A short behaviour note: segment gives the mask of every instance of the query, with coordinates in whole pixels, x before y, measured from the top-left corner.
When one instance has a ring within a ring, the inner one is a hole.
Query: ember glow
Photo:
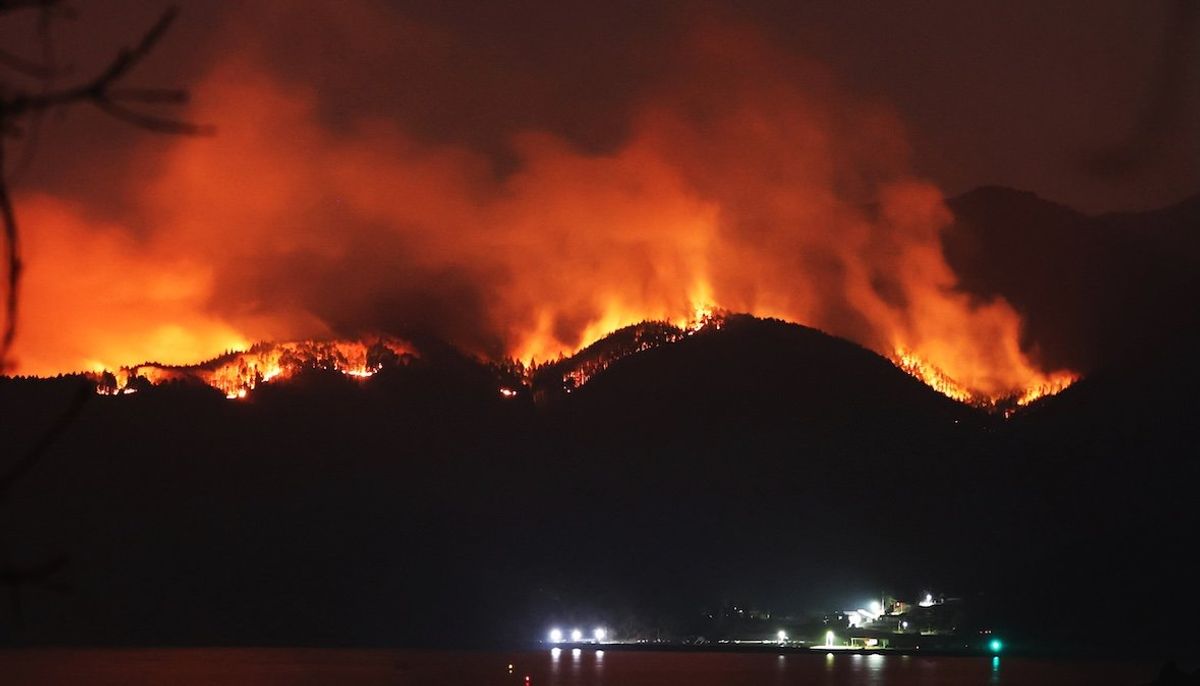
[[[151,363],[111,370],[98,370],[92,374],[97,383],[97,392],[103,395],[125,395],[136,392],[140,384],[158,385],[167,382],[200,382],[221,391],[228,399],[243,399],[258,386],[278,379],[286,380],[307,369],[321,369],[339,372],[351,378],[370,378],[386,364],[405,364],[418,355],[411,345],[398,339],[380,338],[371,342],[359,341],[313,341],[258,344],[245,351],[230,352],[204,363],[185,366],[169,366]]]
[[[945,374],[942,370],[915,354],[902,348],[898,348],[891,359],[896,366],[946,396],[964,403],[986,408],[997,408],[1009,411],[1014,404],[1019,407],[1025,406],[1041,398],[1057,394],[1078,380],[1078,376],[1069,372],[1059,372],[1051,375],[1039,384],[1025,388],[1022,392],[1006,395],[985,395],[971,390]]]
[[[280,76],[253,48],[224,55],[194,88],[190,120],[216,123],[218,136],[148,142],[131,165],[148,173],[129,184],[119,211],[100,212],[78,199],[39,192],[17,199],[28,236],[22,329],[14,356],[18,373],[41,375],[80,370],[120,369],[146,359],[164,362],[115,372],[106,392],[127,392],[130,374],[153,382],[186,372],[236,398],[289,370],[296,355],[359,377],[374,372],[362,343],[336,343],[337,355],[300,342],[247,348],[252,341],[338,339],[342,331],[426,331],[487,360],[547,361],[579,351],[610,333],[643,321],[665,322],[684,332],[715,322],[711,313],[726,310],[797,322],[860,342],[952,398],[977,404],[1014,396],[1026,402],[1069,385],[1071,372],[1041,369],[1020,345],[1021,319],[1004,300],[977,301],[960,292],[941,252],[940,232],[951,219],[938,189],[912,174],[904,128],[887,107],[846,94],[825,68],[778,49],[753,28],[701,21],[677,40],[660,81],[629,107],[624,138],[609,150],[584,149],[556,131],[519,131],[503,144],[512,170],[498,172],[488,152],[473,144],[429,139],[397,120],[363,112],[330,125],[320,92]],[[246,351],[193,365],[230,349]]]
[[[707,307],[699,307],[693,313],[692,318],[678,325],[660,321],[647,321],[625,327],[613,332],[601,343],[590,344],[567,359],[532,367],[527,381],[534,389],[536,399],[545,386],[558,387],[568,393],[587,384],[591,379],[617,361],[629,356],[680,341],[701,331],[719,331],[726,323],[726,313]]]
[[[966,403],[972,402],[975,398],[972,392],[944,374],[941,370],[909,351],[899,347],[892,360],[897,366],[904,371],[919,379],[934,389],[950,398]]]

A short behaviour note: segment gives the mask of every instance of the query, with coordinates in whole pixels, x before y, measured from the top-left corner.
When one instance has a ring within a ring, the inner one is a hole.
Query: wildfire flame
[[[105,395],[124,395],[136,392],[140,382],[155,385],[175,381],[198,381],[219,390],[229,399],[242,399],[260,385],[279,379],[289,379],[305,369],[322,369],[336,371],[353,378],[364,379],[372,376],[388,363],[404,363],[418,356],[416,350],[407,342],[392,338],[381,338],[371,342],[353,340],[303,341],[258,344],[245,351],[234,351],[204,363],[186,366],[167,366],[150,363],[93,373],[98,393]]]
[[[699,332],[720,330],[725,325],[726,313],[713,306],[696,306],[691,316],[681,322],[647,321],[624,327],[612,333],[602,349],[595,344],[584,347],[565,360],[540,366],[534,365],[530,367],[531,373],[525,381],[532,386],[538,386],[538,377],[548,376],[567,393],[583,386],[618,360],[642,352],[680,341]]]
[[[127,395],[136,393],[143,384],[156,385],[172,382],[199,382],[221,391],[228,399],[244,399],[259,386],[278,380],[286,380],[307,369],[331,370],[356,379],[370,378],[387,364],[405,364],[420,355],[410,343],[394,338],[380,338],[372,342],[356,340],[302,341],[257,344],[244,351],[233,351],[209,361],[193,365],[175,366],[150,363],[91,373],[100,395]],[[679,323],[648,321],[613,332],[603,350],[590,345],[563,361],[528,366],[520,382],[527,387],[537,386],[537,376],[549,373],[567,394],[587,384],[592,378],[625,357],[683,340],[701,331],[718,331],[725,325],[727,314],[716,307],[697,306],[690,317]],[[953,400],[1010,415],[1013,409],[1060,392],[1078,379],[1072,374],[1057,374],[1019,394],[996,397],[975,393],[911,351],[899,347],[890,359],[898,367]],[[511,399],[520,395],[516,389],[504,384],[497,389],[501,397]]]
[[[893,363],[899,368],[920,380],[935,390],[950,398],[966,403],[974,403],[978,400],[975,394],[955,381],[935,366],[908,350],[901,347],[896,350],[892,359]]]
[[[979,407],[1002,410],[1006,415],[1011,414],[1012,406],[1024,407],[1042,398],[1057,394],[1072,385],[1080,377],[1072,372],[1059,372],[1046,376],[1031,386],[1019,392],[1005,396],[991,396],[974,392],[947,375],[939,368],[910,351],[901,347],[896,349],[891,359],[898,368],[910,374],[935,390],[952,399]]]
[[[1056,395],[1072,385],[1079,377],[1075,374],[1063,372],[1053,375],[1045,382],[1026,389],[1016,400],[1017,406],[1026,406],[1042,398]]]
[[[938,189],[913,175],[903,124],[889,111],[844,92],[829,75],[749,28],[710,21],[680,35],[658,82],[624,107],[623,137],[599,152],[550,129],[513,131],[499,166],[492,146],[424,137],[403,118],[349,114],[332,127],[321,94],[280,76],[254,51],[225,54],[195,85],[189,120],[218,123],[219,136],[158,141],[151,162],[138,159],[131,182],[111,208],[94,208],[95,198],[42,189],[17,198],[27,240],[20,334],[12,358],[21,374],[50,374],[151,360],[163,362],[107,372],[102,392],[131,393],[141,383],[195,378],[236,399],[306,363],[365,378],[378,369],[361,344],[296,342],[244,348],[254,340],[311,341],[344,330],[423,331],[490,362],[516,358],[528,366],[582,352],[608,334],[647,320],[668,323],[647,339],[628,343],[633,351],[719,324],[718,308],[801,323],[870,347],[949,397],[981,405],[1013,398],[1020,405],[1067,386],[1074,374],[1042,369],[1021,350],[1021,316],[1001,299],[983,301],[963,293],[941,250],[941,232],[953,219]],[[570,382],[580,386],[612,360],[587,359]],[[196,366],[187,363],[236,347],[239,351]]]

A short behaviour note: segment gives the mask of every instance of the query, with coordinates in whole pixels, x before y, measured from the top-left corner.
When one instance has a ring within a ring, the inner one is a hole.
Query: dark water
[[[916,657],[871,655],[675,653],[598,651],[520,652],[431,652],[291,649],[166,649],[158,650],[34,650],[0,651],[0,683],[6,686],[74,684],[105,685],[173,684],[272,685],[323,685],[384,684],[534,686],[718,686],[825,685],[950,686],[980,684],[1035,686],[1138,686],[1154,679],[1160,665],[1145,662],[1048,660],[1010,657]]]

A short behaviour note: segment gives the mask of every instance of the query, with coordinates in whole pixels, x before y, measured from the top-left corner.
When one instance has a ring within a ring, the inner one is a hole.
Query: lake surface
[[[1142,686],[1153,679],[1162,665],[1152,662],[972,657],[934,657],[865,655],[696,653],[594,651],[482,652],[280,649],[166,649],[144,650],[106,649],[0,650],[0,682],[6,686],[74,684],[135,686],[140,684],[307,685],[391,684],[509,686],[749,686],[804,685],[969,686],[975,684],[1038,686]]]

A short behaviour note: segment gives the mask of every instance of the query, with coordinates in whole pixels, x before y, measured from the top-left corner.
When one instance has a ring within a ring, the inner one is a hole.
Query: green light
[[[1000,639],[992,639],[989,643],[989,647],[992,653],[997,653],[1001,652],[1003,645]]]

